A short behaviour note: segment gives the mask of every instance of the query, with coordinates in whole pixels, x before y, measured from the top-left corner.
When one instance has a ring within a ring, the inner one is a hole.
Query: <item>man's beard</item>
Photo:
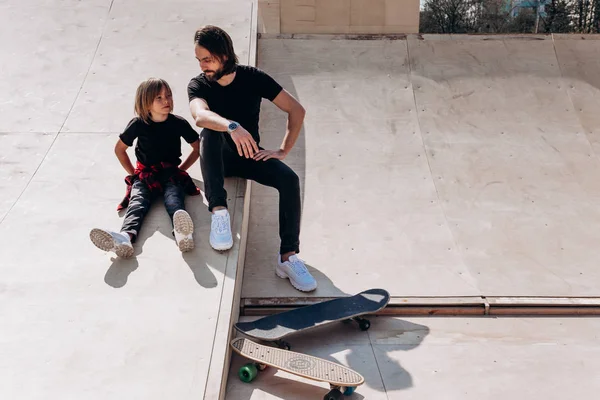
[[[223,77],[224,73],[222,67],[221,69],[214,71],[215,72],[211,75],[210,76],[205,74],[206,78],[210,81],[213,82],[217,81]]]

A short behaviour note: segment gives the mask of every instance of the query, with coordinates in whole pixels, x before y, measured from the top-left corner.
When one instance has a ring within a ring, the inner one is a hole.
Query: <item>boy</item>
[[[186,120],[179,116],[172,114],[173,106],[172,92],[167,82],[161,79],[151,78],[139,84],[135,99],[135,112],[137,116],[130,121],[115,147],[115,154],[128,175],[125,180],[128,185],[126,197],[118,206],[118,210],[128,207],[120,233],[97,228],[91,230],[90,239],[99,249],[115,252],[119,257],[128,258],[133,255],[133,247],[151,203],[157,195],[163,194],[165,206],[172,222],[175,239],[180,251],[185,252],[194,249],[193,234],[194,225],[191,216],[185,211],[184,194],[195,195],[201,193],[186,171],[199,157],[199,135]],[[192,152],[180,166],[181,148],[181,136],[192,146]],[[137,139],[135,151],[137,161],[135,169],[126,152],[128,147],[132,146],[135,139]]]

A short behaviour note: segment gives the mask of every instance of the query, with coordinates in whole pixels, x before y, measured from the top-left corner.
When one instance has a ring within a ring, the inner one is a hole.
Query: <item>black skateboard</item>
[[[245,335],[256,339],[273,342],[281,348],[288,350],[292,347],[281,339],[287,336],[301,331],[342,320],[352,319],[358,323],[361,330],[366,331],[370,326],[370,321],[359,316],[376,312],[384,308],[390,300],[390,294],[384,289],[371,289],[352,296],[335,299],[264,317],[251,322],[239,322],[234,325],[235,329]]]

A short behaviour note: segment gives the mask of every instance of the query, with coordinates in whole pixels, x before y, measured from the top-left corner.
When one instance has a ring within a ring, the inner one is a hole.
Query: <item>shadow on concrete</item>
[[[173,244],[173,249],[178,251],[172,231],[172,225],[164,208],[163,196],[160,196],[153,200],[150,212],[155,208],[162,207],[159,225],[154,229],[155,224],[151,224],[147,215],[137,240],[134,244],[134,256],[130,259],[123,259],[116,257],[111,259],[112,263],[109,268],[105,276],[105,282],[109,285],[115,288],[121,288],[126,284],[130,275],[137,269],[139,265],[137,257],[143,253],[145,242],[157,232],[170,239]],[[184,253],[180,253],[180,255],[190,269],[197,283],[204,288],[213,288],[217,286],[218,282],[215,276],[208,267],[209,263],[198,242],[203,239],[199,234],[197,228],[200,223],[199,218],[194,218],[202,212],[209,213],[204,208],[204,204],[199,196],[192,197],[186,196],[186,208],[192,217],[196,227],[194,236],[195,248],[190,252]],[[194,180],[199,187],[202,188],[201,183]],[[123,210],[121,214],[125,214]]]
[[[397,355],[399,351],[410,351],[420,346],[430,331],[427,326],[410,322],[396,318],[369,316],[371,327],[367,332],[362,332],[355,323],[348,321],[336,322],[304,332],[293,339],[291,351],[315,356],[339,364],[340,352],[348,349],[342,363],[365,377],[365,383],[357,388],[355,393],[348,398],[357,399],[365,397],[361,393],[366,393],[365,387],[382,393],[409,389],[415,385],[411,374],[392,353]],[[281,398],[291,399],[310,398],[318,398],[324,395],[323,388],[313,388],[308,384],[297,380],[274,376],[278,371],[274,368],[269,368],[258,376],[249,386],[238,381],[237,374],[240,367],[249,361],[236,354],[232,361],[230,375],[235,381],[229,383],[228,398],[243,399],[251,399],[254,390],[259,390]]]

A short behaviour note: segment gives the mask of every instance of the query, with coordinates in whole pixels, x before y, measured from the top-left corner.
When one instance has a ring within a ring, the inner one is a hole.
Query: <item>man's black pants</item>
[[[279,217],[280,255],[291,251],[299,253],[299,239],[301,216],[301,204],[299,179],[296,173],[280,160],[274,159],[256,161],[239,156],[230,138],[226,138],[227,133],[204,129],[201,133],[200,152],[200,162],[204,182],[205,194],[209,204],[209,211],[218,206],[227,207],[227,195],[224,185],[224,177],[238,177],[255,181],[261,184],[277,189],[279,193]]]

